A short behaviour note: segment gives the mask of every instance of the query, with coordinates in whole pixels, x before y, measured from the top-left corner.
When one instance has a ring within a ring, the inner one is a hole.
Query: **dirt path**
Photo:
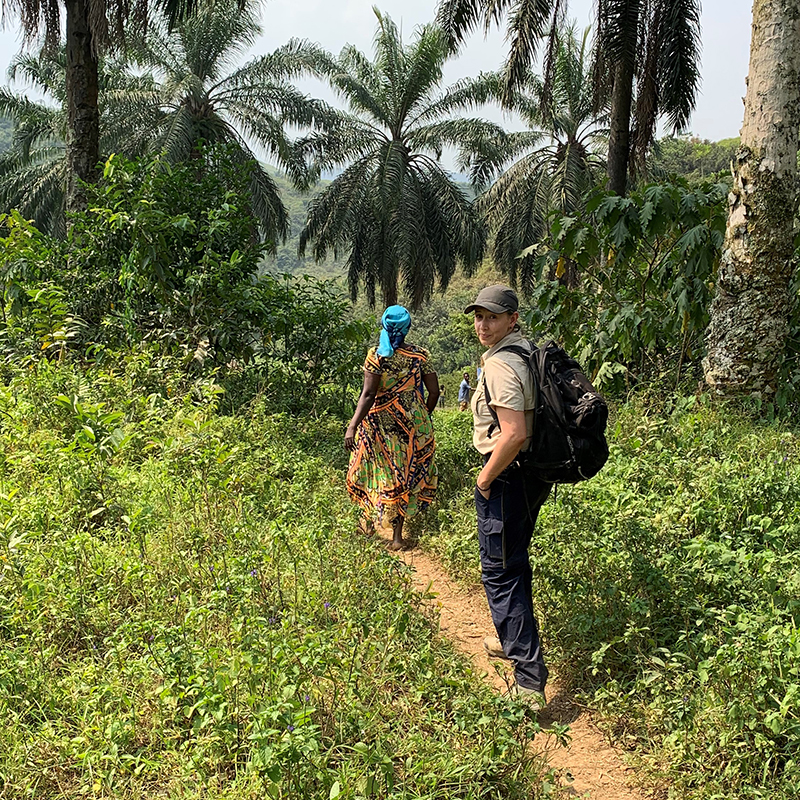
[[[635,775],[592,723],[590,715],[561,690],[556,676],[551,676],[548,686],[548,707],[539,720],[545,729],[554,722],[570,725],[570,744],[566,747],[559,745],[555,736],[550,735],[537,738],[537,743],[569,795],[587,800],[643,800],[648,796],[635,786]],[[469,590],[455,583],[435,560],[418,550],[398,553],[414,570],[414,581],[418,591],[435,595],[431,602],[440,613],[440,630],[464,653],[472,659],[478,671],[500,691],[505,691],[507,685],[503,675],[510,670],[506,662],[490,661],[485,654],[482,643],[485,636],[494,631],[483,589]],[[382,538],[391,539],[390,532],[380,531]]]

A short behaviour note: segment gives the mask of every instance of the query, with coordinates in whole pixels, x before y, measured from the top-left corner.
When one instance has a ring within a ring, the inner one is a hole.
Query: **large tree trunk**
[[[734,185],[729,197],[729,211],[725,241],[706,340],[708,353],[703,363],[706,383],[719,395],[751,394],[768,400],[775,395],[777,376],[787,337],[790,302],[789,293],[795,205],[800,97],[800,0],[754,0],[750,63],[741,140],[733,167]]]
[[[630,123],[632,102],[634,70],[633,64],[620,61],[615,66],[610,112],[609,148],[607,165],[608,189],[618,195],[624,196],[627,188],[628,165],[630,152]]]
[[[67,201],[67,212],[76,212],[86,207],[86,197],[81,182],[92,183],[97,179],[99,155],[98,61],[89,21],[89,5],[87,0],[65,0],[66,14],[66,88],[68,112],[67,147],[68,168]]]

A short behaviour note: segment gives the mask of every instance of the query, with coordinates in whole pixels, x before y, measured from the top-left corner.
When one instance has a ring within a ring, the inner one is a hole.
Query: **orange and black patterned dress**
[[[386,525],[398,516],[406,517],[426,508],[434,498],[438,481],[438,473],[434,459],[435,443],[432,423],[424,401],[423,376],[434,371],[429,363],[429,353],[424,349],[404,342],[389,359],[377,356],[375,347],[369,350],[364,367],[365,372],[381,375],[381,380],[374,404],[360,425],[356,437],[356,447],[351,456],[347,477],[348,493],[371,519],[376,511],[378,519]]]

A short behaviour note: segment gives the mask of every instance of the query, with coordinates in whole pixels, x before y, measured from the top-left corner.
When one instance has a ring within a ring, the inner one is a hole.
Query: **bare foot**
[[[410,545],[403,539],[402,532],[403,534],[404,518],[401,516],[397,516],[392,521],[393,540],[388,546],[391,551],[400,551],[410,549]]]
[[[391,551],[405,551],[409,550],[413,548],[413,544],[412,544],[406,540],[400,539],[394,539],[388,543],[387,548]]]

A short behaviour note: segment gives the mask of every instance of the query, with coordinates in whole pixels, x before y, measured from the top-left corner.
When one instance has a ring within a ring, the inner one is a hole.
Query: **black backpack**
[[[552,340],[538,347],[529,341],[530,351],[518,345],[510,345],[497,352],[510,351],[522,357],[534,377],[534,424],[529,448],[520,453],[519,460],[528,473],[541,480],[553,483],[574,483],[593,477],[607,461],[609,452],[604,433],[608,417],[608,406],[583,373],[578,363]],[[500,426],[487,388],[484,383],[486,401],[495,425]],[[490,438],[494,426],[490,426]]]

